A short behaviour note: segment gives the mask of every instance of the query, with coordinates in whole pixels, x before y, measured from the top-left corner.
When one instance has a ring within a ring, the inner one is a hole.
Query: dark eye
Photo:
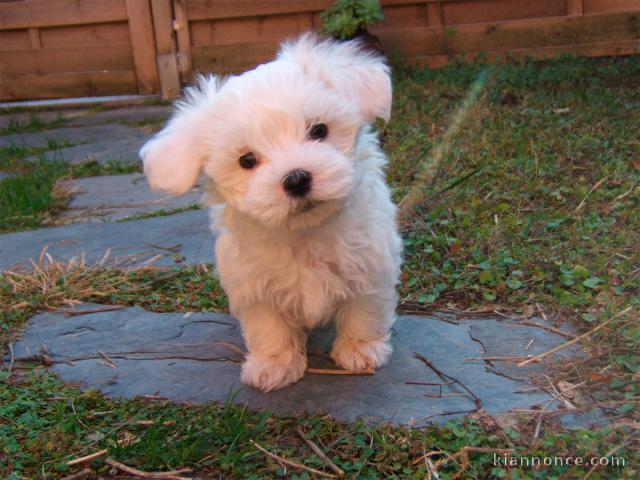
[[[328,128],[326,124],[322,123],[318,123],[311,126],[308,132],[308,138],[312,140],[320,140],[326,138],[328,134]]]
[[[255,167],[257,163],[257,160],[255,155],[253,152],[249,152],[239,157],[239,162],[241,167],[245,169],[251,169]]]

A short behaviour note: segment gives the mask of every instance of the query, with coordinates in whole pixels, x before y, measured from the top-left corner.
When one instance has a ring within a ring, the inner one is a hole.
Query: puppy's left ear
[[[152,188],[174,194],[182,194],[191,188],[195,183],[199,175],[206,156],[201,139],[201,133],[206,124],[208,115],[219,87],[218,79],[212,77],[200,77],[197,85],[186,89],[184,99],[177,103],[177,111],[165,127],[142,147],[139,154],[144,164],[144,171]]]
[[[391,113],[392,87],[389,68],[382,56],[366,51],[358,40],[345,42],[326,40],[322,41],[312,34],[305,34],[295,42],[284,44],[277,59],[295,62],[300,65],[309,76],[324,83],[331,88],[339,92],[346,101],[356,101],[366,122],[373,122],[377,117],[388,121]]]

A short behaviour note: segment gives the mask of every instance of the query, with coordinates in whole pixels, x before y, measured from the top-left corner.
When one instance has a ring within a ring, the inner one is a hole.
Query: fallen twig
[[[102,308],[88,309],[78,310],[62,309],[58,309],[54,310],[54,313],[60,313],[68,317],[73,317],[97,313],[107,312],[119,310],[126,308],[126,307],[118,305],[112,306],[106,306]]]
[[[608,325],[616,319],[632,310],[632,306],[628,307],[591,330],[565,343],[517,364],[518,368],[534,362],[538,362],[542,359],[574,344],[584,339]]]
[[[560,329],[529,320],[524,320],[519,322],[519,323],[524,325],[531,326],[543,329],[550,332],[555,333],[570,339],[576,338],[576,335],[564,331]]]
[[[595,184],[576,208],[575,208],[573,213],[577,213],[581,210],[584,205],[584,204],[589,196],[604,183],[609,179],[606,175],[605,177],[600,180]]]
[[[93,474],[93,472],[90,468],[86,468],[82,470],[73,474],[64,477],[60,480],[79,480],[83,479],[88,476]]]
[[[176,253],[180,251],[182,244],[180,243],[177,244],[172,246],[163,246],[152,243],[147,244],[153,248],[154,248],[162,250],[169,251]]]
[[[330,478],[339,478],[338,476],[330,473],[321,471],[304,465],[293,462],[277,455],[267,450],[252,440],[249,440],[251,444],[257,448],[261,452],[277,461],[289,466],[293,468],[296,468],[304,470],[314,474]]]
[[[336,375],[375,375],[375,369],[366,369],[358,371],[351,370],[335,369],[313,368],[307,368],[306,373],[313,374]]]
[[[343,478],[345,475],[344,471],[336,465],[331,460],[311,439],[306,437],[304,433],[300,428],[301,427],[296,427],[296,431],[298,434],[312,450],[315,453],[337,474],[339,478]]]
[[[130,475],[143,478],[154,479],[177,480],[191,480],[186,477],[181,477],[180,474],[189,472],[192,470],[187,468],[171,471],[163,472],[145,472],[126,465],[111,458],[107,458],[105,462],[115,468]]]
[[[474,401],[476,407],[476,411],[482,408],[482,400],[470,390],[467,386],[457,379],[437,369],[426,357],[416,352],[414,354],[415,358],[420,360],[442,379],[446,381],[453,381],[466,391]]]
[[[103,449],[88,455],[71,460],[66,463],[68,466],[72,466],[81,463],[87,462],[95,459],[106,454],[108,451],[108,449]]]
[[[525,359],[531,358],[531,355],[523,357],[524,356],[508,356],[502,357],[496,356],[474,357],[465,357],[463,361],[495,361],[512,362],[516,362],[521,361]]]
[[[107,354],[102,351],[97,352],[104,358],[112,368],[117,368],[118,366]]]

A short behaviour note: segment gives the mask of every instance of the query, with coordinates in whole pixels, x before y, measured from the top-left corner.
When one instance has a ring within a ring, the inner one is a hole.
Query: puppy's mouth
[[[313,210],[317,207],[324,203],[323,201],[310,200],[306,200],[301,202],[292,210],[291,215],[297,215],[307,213]]]

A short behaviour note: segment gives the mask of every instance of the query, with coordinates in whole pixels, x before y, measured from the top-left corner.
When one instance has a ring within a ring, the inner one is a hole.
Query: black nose
[[[303,170],[293,170],[286,175],[283,179],[283,188],[290,196],[299,197],[306,195],[311,189],[312,177],[310,172]]]

